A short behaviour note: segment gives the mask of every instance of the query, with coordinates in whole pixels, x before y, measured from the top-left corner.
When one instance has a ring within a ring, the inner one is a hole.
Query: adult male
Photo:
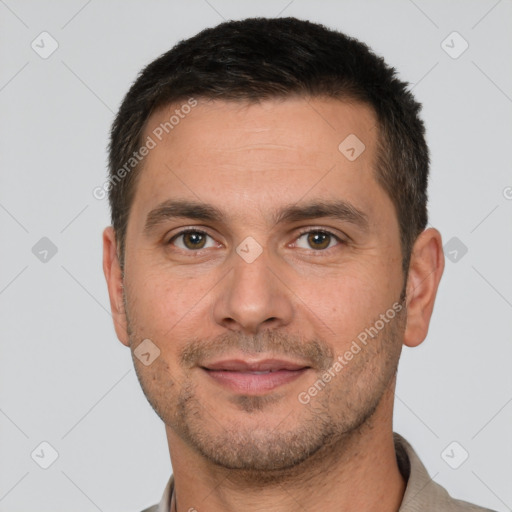
[[[454,499],[430,478],[410,445],[391,429],[397,367],[402,345],[416,346],[425,339],[444,265],[441,235],[427,226],[426,193],[429,159],[418,104],[390,68],[361,42],[307,21],[259,18],[225,23],[182,42],[148,66],[130,89],[114,122],[110,148],[110,198],[113,226],[104,230],[104,264],[116,332],[121,342],[131,348],[136,371],[146,397],[165,424],[173,472],[160,503],[147,511],[311,511],[475,511],[484,509]]]

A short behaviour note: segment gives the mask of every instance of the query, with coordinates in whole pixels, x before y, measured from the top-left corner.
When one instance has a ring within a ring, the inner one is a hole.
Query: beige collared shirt
[[[451,497],[445,489],[431,479],[426,469],[410,444],[399,434],[394,433],[395,450],[400,471],[407,482],[406,488],[402,502],[398,512],[494,512],[489,509],[483,508]],[[165,488],[160,504],[144,509],[142,512],[170,512],[170,508],[173,485],[173,477],[172,474]]]

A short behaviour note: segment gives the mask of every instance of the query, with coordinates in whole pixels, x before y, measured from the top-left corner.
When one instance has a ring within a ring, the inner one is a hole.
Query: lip
[[[258,361],[248,361],[241,359],[230,359],[204,364],[203,367],[208,370],[220,370],[240,372],[276,371],[283,370],[295,371],[307,367],[307,365],[279,359],[266,359]]]
[[[257,395],[266,393],[297,379],[305,373],[310,367],[306,365],[289,361],[276,359],[268,359],[257,361],[249,361],[238,359],[231,359],[206,364],[200,367],[207,373],[207,375],[219,384],[237,393],[250,394]]]

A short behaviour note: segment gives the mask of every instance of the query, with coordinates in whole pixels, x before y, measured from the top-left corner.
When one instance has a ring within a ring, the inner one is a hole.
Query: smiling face
[[[385,408],[379,417],[390,416],[395,373],[403,340],[405,309],[392,318],[386,314],[400,299],[404,284],[398,222],[393,204],[375,178],[377,132],[375,116],[368,106],[329,99],[290,98],[253,104],[220,101],[200,102],[146,157],[130,213],[126,239],[124,297],[127,325],[116,324],[118,337],[134,351],[145,338],[158,347],[160,354],[148,367],[134,356],[136,371],[147,398],[167,427],[169,437],[220,466],[251,470],[290,468],[328,445],[337,442],[360,428],[375,412]],[[143,140],[174,111],[170,106],[152,115]],[[339,145],[353,133],[366,147],[356,159],[357,149]],[[375,334],[349,356],[344,357],[366,328]]]

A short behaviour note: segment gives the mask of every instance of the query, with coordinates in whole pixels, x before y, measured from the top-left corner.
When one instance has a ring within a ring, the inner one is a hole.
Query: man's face
[[[148,338],[161,352],[148,367],[134,356],[138,376],[148,400],[165,423],[170,436],[220,466],[250,470],[291,468],[326,446],[358,430],[390,395],[402,344],[405,310],[391,319],[390,308],[399,301],[403,286],[398,222],[392,202],[375,180],[377,129],[374,113],[365,105],[320,98],[275,100],[254,104],[230,102],[199,102],[146,157],[129,217],[126,242],[124,294],[131,351]],[[178,201],[212,206],[218,217],[197,216],[199,207],[177,218],[154,210]],[[177,105],[156,112],[149,121],[143,140],[173,113]],[[338,203],[337,216],[306,207],[315,204],[327,207]],[[354,135],[365,144],[365,150],[355,159],[362,146],[354,146]],[[373,333],[363,345],[361,332]],[[330,370],[331,378],[317,383]],[[353,358],[344,357],[352,349]]]

